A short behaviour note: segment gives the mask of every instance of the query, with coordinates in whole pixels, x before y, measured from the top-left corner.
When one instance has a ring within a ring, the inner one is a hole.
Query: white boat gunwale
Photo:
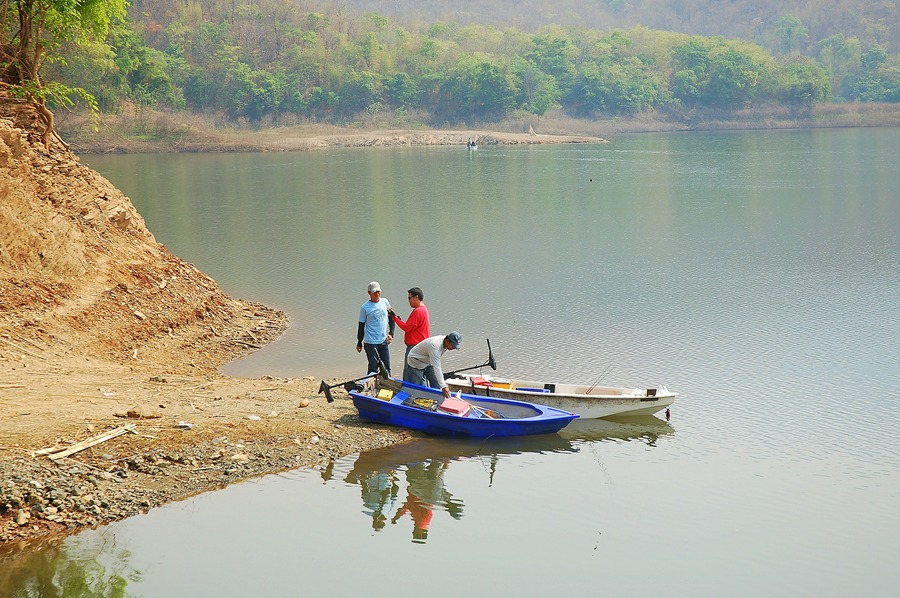
[[[670,391],[664,386],[641,388],[597,386],[583,384],[547,383],[536,381],[502,378],[476,374],[458,374],[446,380],[452,390],[461,390],[467,393],[511,398],[539,403],[577,413],[583,418],[599,418],[620,415],[651,415],[671,405],[679,394]],[[484,381],[490,384],[476,383]]]

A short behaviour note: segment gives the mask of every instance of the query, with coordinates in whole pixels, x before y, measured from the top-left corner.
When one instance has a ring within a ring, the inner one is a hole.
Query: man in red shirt
[[[429,527],[433,517],[433,505],[427,503],[408,489],[408,495],[406,501],[391,520],[391,524],[396,524],[399,519],[406,513],[410,513],[413,520],[414,526],[412,535],[414,543],[424,543],[427,539]]]
[[[406,371],[408,367],[406,359],[411,349],[420,342],[430,337],[430,321],[428,309],[423,302],[424,294],[420,287],[414,287],[408,290],[408,298],[412,311],[405,322],[390,309],[389,315],[404,332],[404,343],[406,347],[404,358],[404,366],[403,379],[406,379]],[[428,384],[423,380],[419,384]]]

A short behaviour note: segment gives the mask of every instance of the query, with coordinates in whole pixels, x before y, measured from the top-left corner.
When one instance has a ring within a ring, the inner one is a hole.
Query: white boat
[[[456,373],[445,380],[453,392],[460,390],[465,393],[504,398],[509,398],[527,402],[533,402],[576,413],[582,418],[600,418],[623,415],[652,415],[672,405],[678,393],[669,391],[665,386],[650,388],[626,388],[581,384],[551,383],[494,377],[486,375]]]

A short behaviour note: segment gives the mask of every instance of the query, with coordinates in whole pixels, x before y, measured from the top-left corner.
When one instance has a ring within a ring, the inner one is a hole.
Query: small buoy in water
[[[670,419],[670,409],[667,408],[666,411],[666,421],[669,421]]]

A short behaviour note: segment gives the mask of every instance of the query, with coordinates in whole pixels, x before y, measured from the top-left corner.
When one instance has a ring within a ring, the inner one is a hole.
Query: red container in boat
[[[440,410],[453,414],[461,416],[465,416],[471,408],[471,405],[466,401],[455,397],[451,397],[443,400],[440,406]]]

